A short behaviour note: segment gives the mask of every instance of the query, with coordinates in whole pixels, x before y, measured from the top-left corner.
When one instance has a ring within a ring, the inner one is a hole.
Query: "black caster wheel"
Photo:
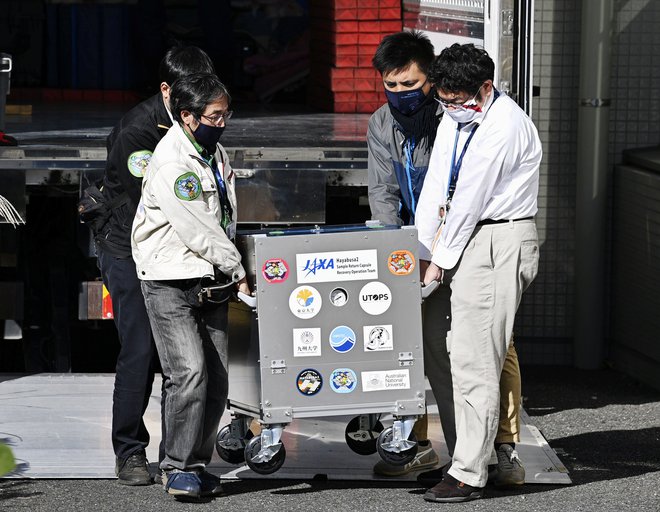
[[[221,459],[232,464],[239,464],[245,462],[245,450],[246,440],[253,438],[254,434],[249,430],[248,430],[244,439],[234,439],[233,445],[232,449],[225,446],[221,446],[221,442],[229,440],[231,436],[231,430],[230,425],[226,425],[219,430],[216,440],[216,450]]]
[[[360,430],[360,416],[356,416],[347,425],[345,431],[345,441],[349,448],[354,452],[361,455],[370,455],[376,453],[377,449],[377,439],[379,434],[383,431],[384,427],[380,421],[376,421],[373,425],[370,430]]]
[[[393,427],[388,427],[380,433],[376,444],[378,453],[383,461],[389,464],[397,466],[402,466],[412,461],[416,455],[418,450],[418,445],[417,443],[411,448],[398,453],[386,451],[382,446],[383,444],[391,442],[393,438]],[[417,441],[413,432],[412,431],[408,438],[409,441]]]
[[[286,455],[286,451],[283,444],[280,442],[280,448],[269,461],[263,462],[258,462],[251,460],[261,451],[261,435],[251,438],[245,447],[244,455],[246,463],[251,469],[257,473],[266,475],[271,474],[280,469],[284,462]]]

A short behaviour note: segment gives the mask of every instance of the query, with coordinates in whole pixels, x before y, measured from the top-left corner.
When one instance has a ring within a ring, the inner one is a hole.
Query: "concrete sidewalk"
[[[443,505],[423,502],[423,490],[409,482],[377,482],[254,480],[228,482],[224,485],[228,495],[207,503],[179,503],[164,493],[161,487],[127,488],[112,480],[0,480],[0,511],[117,511],[210,510],[255,511],[267,509],[318,511],[334,510],[355,511],[435,510],[439,509],[491,511],[625,511],[658,512],[660,508],[660,393],[637,384],[621,374],[608,370],[589,372],[566,368],[534,367],[523,367],[523,389],[525,410],[568,467],[574,486],[527,485],[518,490],[504,492],[489,488],[483,500],[462,504]]]

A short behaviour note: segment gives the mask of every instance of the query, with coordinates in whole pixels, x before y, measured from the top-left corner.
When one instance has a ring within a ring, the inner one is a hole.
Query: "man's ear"
[[[165,82],[160,83],[160,90],[164,100],[167,101],[169,100],[170,91],[171,89],[169,85]]]
[[[180,113],[182,122],[186,125],[191,126],[193,119],[194,121],[194,117],[192,113],[186,110],[182,110]]]

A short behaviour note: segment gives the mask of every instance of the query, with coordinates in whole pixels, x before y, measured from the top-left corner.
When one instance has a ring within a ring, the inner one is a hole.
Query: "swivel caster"
[[[216,440],[216,450],[221,459],[232,464],[239,464],[245,462],[245,449],[246,441],[254,437],[254,435],[249,429],[246,433],[244,438],[240,438],[232,437],[231,427],[230,425],[226,425],[219,430]]]
[[[397,466],[402,466],[412,461],[416,455],[418,450],[418,444],[415,435],[411,432],[407,440],[394,441],[394,431],[393,427],[389,427],[381,432],[376,443],[378,454],[386,463]]]
[[[261,474],[271,474],[280,469],[284,462],[286,455],[286,451],[282,443],[275,444],[262,450],[262,445],[261,436],[255,436],[249,441],[245,447],[244,455],[247,465],[255,472]]]
[[[370,455],[376,453],[377,449],[376,445],[377,443],[378,434],[382,432],[384,428],[381,422],[376,419],[376,415],[361,415],[353,418],[347,425],[345,431],[345,441],[349,448],[356,453],[362,455]]]

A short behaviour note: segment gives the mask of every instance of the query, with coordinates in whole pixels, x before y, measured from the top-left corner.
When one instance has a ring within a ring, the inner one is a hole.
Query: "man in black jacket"
[[[153,362],[157,360],[154,342],[134,262],[131,255],[131,229],[141,191],[142,177],[157,144],[173,124],[168,105],[170,87],[176,79],[194,73],[215,73],[211,59],[196,46],[170,48],[160,64],[160,92],[129,111],[114,128],[107,139],[108,154],[102,190],[110,217],[95,234],[98,261],[104,283],[111,294],[115,322],[119,336],[120,350],[117,362],[113,401],[112,440],[116,458],[116,472],[119,482],[126,485],[147,485],[152,483],[148,470],[145,449],[149,441],[149,435],[143,420],[153,384]]]

